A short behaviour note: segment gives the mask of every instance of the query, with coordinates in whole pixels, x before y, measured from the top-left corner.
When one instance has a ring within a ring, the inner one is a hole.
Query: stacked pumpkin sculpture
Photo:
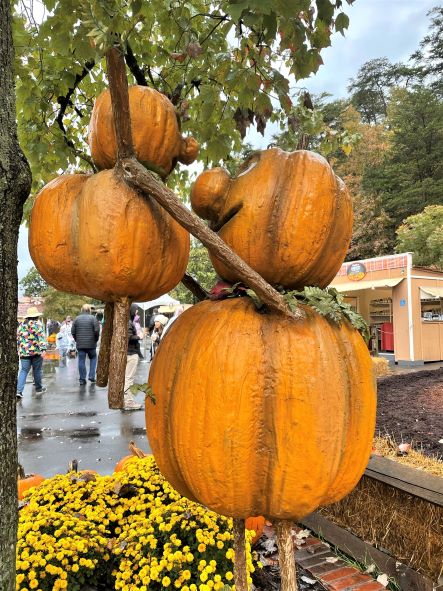
[[[48,184],[37,195],[31,216],[29,239],[30,252],[37,269],[48,284],[62,291],[84,295],[115,304],[114,318],[119,308],[122,322],[126,322],[129,301],[151,300],[167,292],[177,285],[185,273],[189,254],[189,234],[154,200],[147,201],[122,181],[114,166],[116,159],[116,143],[109,91],[105,90],[96,101],[91,120],[89,138],[93,159],[99,168],[106,169],[94,174],[69,174],[61,176]],[[129,89],[129,99],[135,154],[146,166],[159,172],[164,179],[179,160],[188,164],[196,158],[198,146],[194,139],[181,136],[174,108],[167,98],[155,90],[145,87],[134,86]]]
[[[274,522],[279,539],[289,541],[290,520],[298,520],[321,506],[340,500],[354,488],[363,473],[370,454],[375,420],[376,395],[370,356],[363,338],[348,322],[332,323],[308,306],[300,305],[298,318],[256,308],[250,297],[200,302],[179,317],[161,343],[152,364],[149,381],[157,403],[146,410],[148,438],[160,470],[180,493],[236,520],[262,514]],[[210,221],[211,226],[253,268],[271,283],[287,288],[302,288],[306,285],[327,286],[340,267],[350,241],[353,218],[350,197],[342,181],[338,179],[325,159],[308,151],[285,152],[275,148],[252,155],[235,178],[220,168],[200,174],[190,196],[193,209]],[[238,281],[236,273],[222,264],[212,252],[212,261],[221,278]],[[282,579],[282,589],[295,589],[295,580],[287,573]]]

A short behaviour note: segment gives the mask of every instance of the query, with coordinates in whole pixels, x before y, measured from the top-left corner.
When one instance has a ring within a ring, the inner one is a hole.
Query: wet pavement
[[[48,390],[42,394],[36,394],[32,384],[32,370],[28,376],[23,399],[17,402],[17,424],[19,461],[23,466],[26,473],[38,473],[47,477],[59,473],[66,473],[70,460],[77,459],[79,463],[79,469],[93,469],[103,475],[112,473],[115,466],[121,457],[128,455],[128,447],[131,440],[146,453],[151,452],[146,436],[144,410],[127,412],[108,409],[107,390],[89,382],[86,386],[80,386],[78,380],[77,359],[69,359],[65,367],[60,366],[59,361],[45,360],[43,366],[43,384]],[[140,359],[134,383],[146,383],[150,364]],[[144,394],[140,392],[135,400],[144,406]]]

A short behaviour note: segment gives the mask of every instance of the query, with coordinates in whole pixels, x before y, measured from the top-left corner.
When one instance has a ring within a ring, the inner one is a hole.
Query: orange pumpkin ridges
[[[169,291],[178,284],[185,272],[188,260],[190,243],[189,234],[153,200],[146,201],[119,179],[112,169],[93,175],[65,175],[46,185],[37,196],[32,210],[29,234],[29,250],[37,269],[49,284],[62,291],[86,295],[108,302],[113,302],[128,298],[137,301],[151,300]]]
[[[156,404],[146,406],[147,435],[160,470],[177,491],[219,513],[240,519],[260,514],[272,520],[297,520],[323,505],[337,501],[350,492],[363,474],[371,451],[375,420],[376,394],[370,354],[360,334],[347,321],[339,325],[330,322],[307,306],[299,305],[305,317],[294,319],[271,313],[258,313],[249,297],[215,302],[205,301],[193,306],[178,318],[172,331],[164,337],[151,366],[149,384],[156,397]]]
[[[274,148],[252,154],[234,178],[223,169],[219,168],[203,172],[197,179],[191,191],[191,204],[197,214],[209,220],[219,235],[239,256],[272,285],[280,285],[289,289],[302,288],[307,285],[327,286],[338,271],[347,251],[352,233],[353,217],[351,200],[344,184],[334,173],[328,162],[321,156],[312,152],[301,150],[290,153]],[[226,266],[210,253],[210,258],[219,277],[235,283],[239,278],[234,271]]]
[[[195,160],[198,154],[199,146],[194,138],[181,136],[174,107],[166,96],[151,88],[135,85],[128,89],[132,136],[135,152],[138,160],[157,172],[164,178],[171,172],[177,161],[189,164]],[[109,169],[115,165],[117,151],[110,92],[106,90],[96,99],[90,120],[88,140],[93,160],[99,169]]]

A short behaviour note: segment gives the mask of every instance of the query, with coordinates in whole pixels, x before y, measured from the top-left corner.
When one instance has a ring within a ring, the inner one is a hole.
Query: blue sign
[[[401,299],[400,302],[400,307],[405,307],[406,305],[406,301],[405,299]]]

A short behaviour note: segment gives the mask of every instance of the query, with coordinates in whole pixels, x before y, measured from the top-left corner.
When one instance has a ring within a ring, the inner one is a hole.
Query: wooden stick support
[[[110,361],[111,343],[113,328],[114,303],[106,303],[104,311],[104,324],[102,328],[97,368],[97,375],[96,382],[99,387],[106,387],[108,383],[109,367]]]
[[[122,409],[124,404],[124,387],[128,345],[129,302],[128,298],[125,298],[121,301],[114,303],[113,328],[111,343],[109,371],[108,398],[108,404],[110,409]]]
[[[279,556],[279,560],[281,579],[281,591],[298,591],[296,573],[296,568],[292,536],[292,522],[285,520],[273,520],[274,530],[275,528]]]
[[[131,128],[131,122],[129,104],[128,85],[123,51],[118,47],[113,47],[106,52],[107,71],[108,75],[116,140],[117,146],[117,157],[118,163],[121,159],[133,156],[134,152]]]
[[[166,187],[151,174],[135,159],[131,131],[127,77],[123,51],[118,47],[113,47],[106,52],[107,67],[111,97],[115,131],[118,150],[117,169],[123,168],[123,178],[131,185],[143,193],[145,199],[153,198],[183,227],[196,237],[222,262],[236,272],[240,280],[254,290],[258,297],[274,311],[292,317],[294,316],[283,296],[280,294],[228,247],[226,243],[201,220],[184,206],[175,193]]]
[[[234,561],[234,578],[236,591],[248,591],[246,555],[245,536],[245,523],[244,519],[233,519],[234,547],[235,556]]]

